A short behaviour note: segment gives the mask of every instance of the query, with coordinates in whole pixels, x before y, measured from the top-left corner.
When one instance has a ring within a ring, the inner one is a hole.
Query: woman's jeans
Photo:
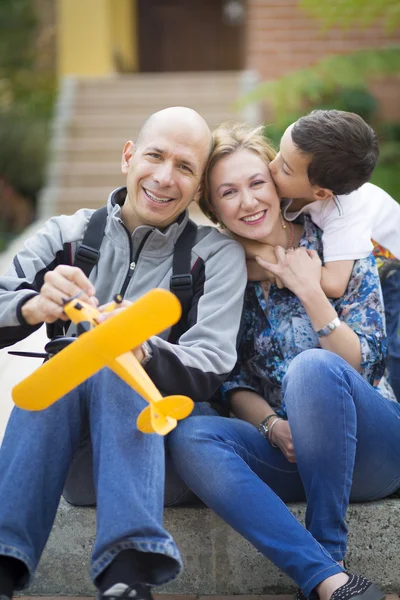
[[[385,310],[388,349],[387,352],[387,366],[389,374],[389,379],[397,399],[400,403],[400,268],[387,276],[382,283],[382,288]]]
[[[6,432],[0,452],[0,554],[17,558],[25,563],[28,573],[18,584],[19,589],[27,585],[36,568],[51,529],[71,461],[80,441],[81,425],[88,414],[93,450],[94,479],[97,497],[97,535],[92,557],[91,576],[94,581],[121,550],[131,548],[154,555],[147,583],[157,585],[173,579],[181,570],[181,559],[174,541],[162,526],[163,512],[165,460],[164,440],[161,436],[143,434],[136,429],[137,416],[147,403],[110,370],[104,369],[44,411],[32,412],[14,408]]]
[[[342,571],[336,561],[343,560],[346,552],[347,530],[345,519],[349,501],[366,501],[386,497],[400,486],[400,405],[384,398],[341,358],[327,351],[316,349],[303,352],[293,360],[284,381],[283,390],[298,464],[289,463],[282,453],[261,436],[253,425],[243,421],[218,417],[197,417],[183,421],[169,436],[169,448],[178,473],[201,499],[299,585],[307,596],[315,586],[329,576]],[[306,530],[293,516],[284,503],[307,499]]]

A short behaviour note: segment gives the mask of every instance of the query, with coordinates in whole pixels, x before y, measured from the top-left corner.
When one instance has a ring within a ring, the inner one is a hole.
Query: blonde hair
[[[222,159],[240,150],[248,150],[257,155],[267,164],[275,158],[276,152],[272,145],[263,134],[264,127],[260,126],[252,129],[248,125],[241,123],[226,123],[219,126],[212,134],[213,146],[204,174],[201,189],[201,193],[199,201],[199,205],[204,214],[213,222],[218,224],[219,222],[213,211],[211,200],[210,179],[213,167]]]

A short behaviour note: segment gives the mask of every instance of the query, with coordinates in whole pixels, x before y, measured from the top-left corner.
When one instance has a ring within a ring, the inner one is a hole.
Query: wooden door
[[[188,71],[229,70],[240,70],[243,66],[243,41],[244,19],[239,22],[230,22],[229,16],[224,8],[226,0],[138,0],[139,50],[140,72]]]

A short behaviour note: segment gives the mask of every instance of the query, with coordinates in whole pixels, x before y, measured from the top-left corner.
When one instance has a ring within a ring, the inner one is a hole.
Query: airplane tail
[[[141,412],[137,420],[138,429],[144,433],[157,433],[160,435],[165,435],[174,429],[177,425],[177,421],[186,418],[192,411],[194,407],[193,401],[189,397],[178,395],[173,395],[152,403]]]

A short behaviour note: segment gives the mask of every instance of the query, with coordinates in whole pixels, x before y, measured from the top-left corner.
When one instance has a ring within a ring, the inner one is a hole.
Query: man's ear
[[[193,201],[198,204],[201,196],[201,186],[200,183],[197,189],[193,198]]]
[[[331,198],[332,198],[333,194],[332,190],[315,185],[313,186],[312,187],[314,200],[327,200]]]
[[[135,146],[133,142],[131,141],[127,141],[123,149],[122,155],[121,166],[121,170],[124,175],[128,174],[131,158],[132,158],[135,150]]]

